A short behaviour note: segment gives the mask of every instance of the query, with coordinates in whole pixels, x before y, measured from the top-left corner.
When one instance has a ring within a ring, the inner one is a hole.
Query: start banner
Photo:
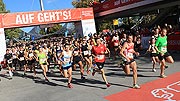
[[[25,26],[37,25],[44,24],[67,22],[77,21],[81,20],[94,19],[94,17],[93,8],[75,8],[77,9],[73,9],[57,10],[49,10],[45,11],[29,12],[11,13],[1,14],[0,17],[2,21],[2,26],[0,26],[2,28],[20,27]]]

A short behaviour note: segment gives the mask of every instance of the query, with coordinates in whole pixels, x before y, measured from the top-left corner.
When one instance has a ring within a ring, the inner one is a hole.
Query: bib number
[[[23,61],[24,59],[24,57],[20,57],[20,61]]]
[[[82,52],[85,54],[83,55],[88,55],[89,52],[87,51]]]
[[[163,52],[167,52],[167,48],[166,47],[162,47],[161,50]]]
[[[45,63],[46,61],[46,59],[40,59],[40,63]]]
[[[32,52],[30,55],[29,53],[29,57],[33,57],[34,56]]]
[[[78,55],[78,51],[74,51],[74,54],[77,55]]]
[[[100,60],[104,59],[104,55],[97,55],[97,59]]]
[[[13,55],[13,59],[16,59],[18,57],[15,55]]]
[[[9,64],[13,62],[12,61],[11,59],[7,61]]]
[[[128,58],[133,59],[133,53],[129,53],[127,54]]]
[[[118,43],[116,42],[115,41],[114,46],[118,46]]]

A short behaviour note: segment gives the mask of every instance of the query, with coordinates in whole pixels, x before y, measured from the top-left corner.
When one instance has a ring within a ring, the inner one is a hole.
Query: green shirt
[[[46,63],[46,60],[47,58],[45,53],[38,53],[39,63],[41,64]]]
[[[162,37],[160,36],[159,36],[156,41],[155,45],[161,53],[166,53],[167,51],[167,36]]]

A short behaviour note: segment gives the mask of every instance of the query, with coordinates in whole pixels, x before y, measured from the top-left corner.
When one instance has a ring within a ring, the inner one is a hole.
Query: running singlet
[[[39,63],[40,64],[46,63],[46,60],[47,58],[45,53],[38,53]]]
[[[133,56],[134,48],[134,44],[129,44],[128,42],[127,46],[128,45],[124,52],[125,56],[129,58],[131,60],[135,57]]]
[[[62,60],[66,63],[61,65],[64,67],[67,67],[72,65],[71,60],[72,53],[70,56],[66,51],[63,51],[64,55],[63,54]]]
[[[79,48],[77,47],[75,47],[73,52],[74,56],[78,56],[79,54]]]
[[[87,56],[89,53],[88,49],[88,45],[86,44],[87,45],[82,45],[81,49],[83,53],[84,56]]]
[[[119,37],[117,36],[115,36],[113,37],[114,41],[114,46],[118,46],[119,44]]]
[[[157,39],[155,44],[160,52],[165,53],[167,52],[167,36],[163,36],[165,37],[158,37],[158,39]]]
[[[24,56],[24,52],[22,51],[19,52],[19,57],[20,61],[24,61],[25,60]]]
[[[105,55],[104,54],[107,49],[106,49],[105,45],[101,44],[98,46],[93,46],[92,50],[95,55],[96,55],[95,62],[101,62],[101,63],[105,61]]]

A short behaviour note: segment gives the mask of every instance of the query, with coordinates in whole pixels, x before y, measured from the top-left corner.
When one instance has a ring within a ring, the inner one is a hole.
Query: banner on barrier
[[[168,50],[180,50],[180,35],[171,35],[169,36],[168,37]]]
[[[0,49],[1,47],[0,52],[0,61],[2,61],[6,52],[6,43],[4,31],[4,28],[0,28]]]
[[[88,37],[89,38],[88,34],[89,35],[90,34],[94,35],[92,34],[96,33],[96,30],[95,23],[94,19],[89,19],[87,20],[82,20],[82,23],[83,35]]]
[[[141,39],[143,49],[148,49],[149,45],[149,40],[152,38],[150,37],[142,37],[142,41]]]

